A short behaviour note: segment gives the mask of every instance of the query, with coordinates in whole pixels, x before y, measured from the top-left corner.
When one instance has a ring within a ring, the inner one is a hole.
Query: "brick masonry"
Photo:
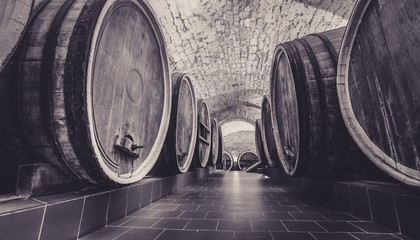
[[[208,101],[211,113],[220,121],[228,121],[232,118],[240,118],[252,122],[260,115],[254,105],[260,106],[262,95],[268,93],[272,54],[276,45],[282,42],[305,36],[310,33],[320,32],[345,26],[351,13],[355,0],[252,0],[197,0],[193,1],[175,0],[148,0],[159,20],[165,37],[172,71],[186,72],[191,76],[197,98],[204,98]]]
[[[269,92],[271,64],[272,55],[277,44],[304,36],[310,33],[321,32],[345,26],[350,16],[355,0],[229,0],[197,0],[193,1],[177,0],[148,0],[161,24],[167,47],[171,70],[189,73],[196,92],[196,97],[206,99],[209,105],[210,114],[222,124],[234,120],[241,120],[254,124],[256,119],[260,118],[261,97]],[[235,142],[228,142],[224,144],[233,146]],[[246,146],[256,145],[253,143]]]

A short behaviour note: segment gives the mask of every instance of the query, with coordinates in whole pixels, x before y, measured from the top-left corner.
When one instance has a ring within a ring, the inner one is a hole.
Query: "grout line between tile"
[[[85,208],[86,196],[83,201],[82,210],[80,215],[80,219],[78,229],[77,236],[76,234],[77,239],[78,239],[80,235],[80,231],[83,217],[84,209]]]
[[[44,211],[40,227],[39,235],[38,236],[38,240],[42,239],[41,238],[41,234],[43,229],[43,226],[46,214],[47,204],[44,206]]]
[[[370,219],[373,220],[373,213],[371,205],[370,197],[369,192],[367,187],[365,187],[366,192],[368,200],[369,209],[370,215]]]
[[[351,222],[350,221],[346,221],[347,223],[361,230],[366,233],[370,233],[366,231],[360,227],[359,227]]]
[[[106,227],[109,223],[108,222],[109,206],[110,206],[111,192],[110,192],[108,197],[108,201],[106,213]]]
[[[330,232],[328,230],[321,226],[318,222],[314,221],[312,221],[316,224],[324,230],[326,231],[324,232]]]
[[[392,193],[394,208],[397,220],[398,226],[398,230],[400,234],[401,232],[401,228],[399,219],[399,215],[396,207],[395,196],[395,195],[396,194]]]
[[[269,231],[270,236],[272,239],[273,240],[274,240],[274,236],[273,236],[271,231]]]
[[[128,228],[127,230],[117,236],[113,238],[113,240],[118,238],[119,237],[123,235],[132,229],[133,228]]]

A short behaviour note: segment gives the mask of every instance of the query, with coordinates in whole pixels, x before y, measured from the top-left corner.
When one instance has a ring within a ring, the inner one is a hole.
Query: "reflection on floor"
[[[139,239],[143,240],[152,239],[166,240],[209,239],[291,239],[295,240],[304,239],[332,239],[336,240],[355,239],[410,239],[394,231],[376,223],[367,221],[339,209],[322,206],[299,194],[292,189],[269,180],[263,175],[255,173],[237,172],[222,172],[218,171],[206,179],[188,186],[165,198],[158,201],[83,238],[83,240],[100,240],[115,239],[124,240]]]

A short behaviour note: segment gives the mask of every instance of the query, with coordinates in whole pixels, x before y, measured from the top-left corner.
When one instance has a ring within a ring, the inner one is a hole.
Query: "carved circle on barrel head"
[[[126,83],[125,87],[126,93],[129,99],[134,106],[139,106],[142,102],[142,97],[144,89],[143,86],[143,79],[141,74],[139,70],[135,68],[132,68],[129,72],[128,76],[128,80]]]

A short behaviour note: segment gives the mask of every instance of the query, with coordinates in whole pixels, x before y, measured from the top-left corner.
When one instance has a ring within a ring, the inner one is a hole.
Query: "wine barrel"
[[[243,152],[238,158],[238,166],[240,170],[247,170],[247,169],[260,161],[256,153],[252,152]]]
[[[289,175],[315,175],[318,171],[331,169],[340,159],[342,153],[343,137],[345,128],[342,123],[336,89],[336,57],[345,28],[338,29],[318,34],[309,35],[303,38],[280,44],[276,47],[274,54],[271,73],[271,95],[273,130],[278,155],[285,172]]]
[[[420,75],[420,33],[417,28],[420,24],[420,7],[417,0],[397,1],[387,1],[367,0],[358,2],[354,9],[344,36],[338,62],[337,90],[342,114],[347,128],[354,140],[364,153],[380,168],[396,179],[411,186],[420,188],[420,83],[418,79]]]
[[[169,174],[184,173],[189,169],[193,158],[197,135],[197,128],[198,124],[197,113],[197,108],[194,89],[191,80],[186,74],[180,73],[176,73],[172,75],[173,92],[172,93],[172,105],[170,121],[168,132],[163,149],[161,153],[161,157],[159,162],[162,169]]]
[[[255,135],[256,151],[257,155],[261,162],[261,165],[264,166],[268,166],[268,162],[263,148],[263,143],[261,133],[261,120],[259,119],[257,119],[255,125]]]
[[[230,171],[232,169],[233,165],[233,159],[232,154],[231,156],[228,152],[224,152],[222,156],[223,166],[223,170],[228,171]]]
[[[0,65],[0,71],[2,70],[6,63],[11,57],[23,35],[26,29],[26,26],[29,20],[33,6],[35,0],[2,0],[0,3]]]
[[[263,97],[261,111],[261,137],[263,145],[263,150],[268,163],[268,167],[279,167],[280,163],[276,148],[274,137],[272,120],[271,115],[271,107],[267,96],[265,94]]]
[[[216,165],[216,169],[223,169],[223,159],[222,161],[224,149],[223,144],[223,139],[221,127],[219,124],[218,129],[218,155]]]
[[[211,127],[210,116],[207,104],[205,100],[201,99],[197,101],[198,113],[198,129],[196,149],[195,153],[196,153],[194,164],[197,167],[206,167],[209,160],[210,153],[211,147]]]
[[[135,182],[143,178],[155,164],[162,148],[168,128],[171,103],[171,84],[164,40],[158,22],[147,3],[136,0],[81,1],[50,0],[31,22],[23,43],[23,47],[19,62],[18,91],[18,103],[22,141],[34,159],[43,159],[52,163],[78,180],[98,184],[127,184]]]
[[[218,160],[219,142],[219,128],[217,120],[215,118],[211,118],[211,148],[209,162],[208,164],[214,166],[215,166]]]

